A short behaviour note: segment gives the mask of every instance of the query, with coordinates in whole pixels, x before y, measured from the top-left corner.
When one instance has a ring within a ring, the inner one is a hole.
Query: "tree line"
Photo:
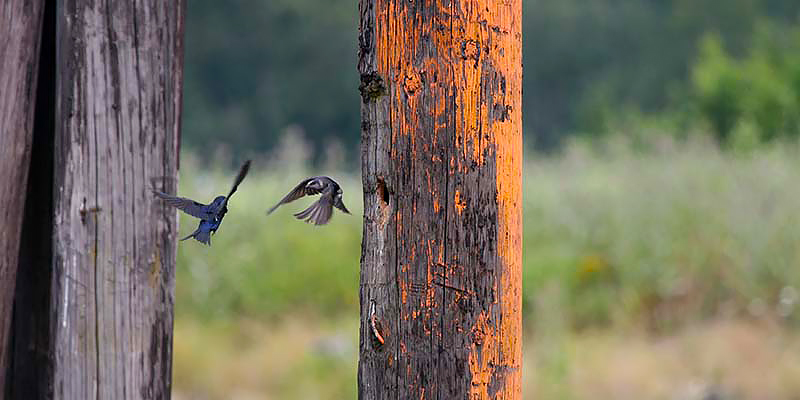
[[[782,122],[768,128],[761,123],[768,118],[758,111],[776,102],[797,113],[797,102],[786,100],[800,91],[781,93],[772,71],[788,71],[776,79],[792,75],[791,67],[760,50],[766,46],[774,54],[786,54],[800,44],[797,27],[800,3],[792,0],[593,0],[530,0],[523,4],[523,53],[525,68],[523,93],[525,144],[551,150],[573,134],[595,136],[625,128],[640,131],[655,123],[668,122],[667,131],[682,133],[698,127],[725,140],[739,125],[761,139],[780,136],[790,123]],[[210,0],[196,0],[187,10],[185,103],[183,143],[193,150],[208,152],[223,146],[236,152],[270,152],[286,129],[301,128],[318,156],[332,143],[343,143],[350,159],[356,158],[359,139],[359,77],[356,68],[358,23],[357,0],[282,0],[220,3]],[[751,68],[745,73],[753,83],[734,83],[738,60],[761,57],[768,66]],[[744,100],[752,85],[759,87],[760,100]],[[713,68],[732,68],[718,79]],[[731,62],[720,63],[721,56]]]

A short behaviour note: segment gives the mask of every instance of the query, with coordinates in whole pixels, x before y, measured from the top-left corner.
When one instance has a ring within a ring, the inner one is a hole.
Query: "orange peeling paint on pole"
[[[360,0],[359,70],[362,82],[362,174],[365,206],[360,296],[362,317],[359,370],[359,396],[366,399],[411,398],[519,399],[521,395],[521,256],[522,226],[521,197],[522,140],[521,131],[521,0],[424,1],[414,0]],[[376,341],[376,326],[386,327]]]

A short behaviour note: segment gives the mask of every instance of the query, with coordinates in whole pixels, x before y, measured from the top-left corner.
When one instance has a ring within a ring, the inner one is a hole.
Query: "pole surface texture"
[[[521,0],[360,0],[359,66],[362,101],[362,172],[364,192],[364,221],[360,287],[361,309],[359,379],[360,399],[521,399],[521,266],[522,232]]]
[[[163,399],[170,398],[176,240],[176,211],[154,198],[151,189],[176,192],[182,83],[184,1],[149,0],[109,2],[63,0],[56,9],[56,77],[53,225],[51,340],[54,354],[51,381],[54,399]]]

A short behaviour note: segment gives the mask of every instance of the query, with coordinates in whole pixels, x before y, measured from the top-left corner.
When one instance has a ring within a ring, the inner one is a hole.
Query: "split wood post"
[[[51,181],[29,181],[29,189],[53,188],[45,202],[28,202],[43,209],[25,213],[31,240],[48,243],[42,252],[30,242],[20,250],[20,268],[29,272],[18,279],[15,308],[12,368],[6,375],[13,386],[9,397],[21,399],[168,399],[171,391],[172,341],[177,221],[176,211],[153,196],[152,189],[174,193],[177,186],[183,59],[184,1],[153,0],[98,2],[86,0],[46,1],[48,9],[54,4],[51,29],[54,65],[50,109],[37,109],[37,115],[53,115],[51,141],[41,141],[43,162],[31,167],[31,174]]]
[[[34,110],[41,25],[44,1],[6,0],[0,7],[0,371],[5,371],[11,351],[9,337],[13,308],[20,240],[26,197],[26,191],[33,133]],[[0,373],[0,399],[5,391],[5,381]]]

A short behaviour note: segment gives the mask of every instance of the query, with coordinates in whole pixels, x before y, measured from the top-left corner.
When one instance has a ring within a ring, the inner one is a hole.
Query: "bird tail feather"
[[[210,246],[211,238],[211,232],[205,232],[198,228],[194,232],[187,236],[179,240],[184,241],[190,238],[193,238],[202,243]]]
[[[194,236],[194,238],[198,241],[202,243],[210,246],[211,242],[211,232],[209,231],[198,231]]]
[[[304,220],[313,212],[317,204],[315,203],[311,204],[309,207],[302,211],[294,214],[294,215],[297,219]]]

